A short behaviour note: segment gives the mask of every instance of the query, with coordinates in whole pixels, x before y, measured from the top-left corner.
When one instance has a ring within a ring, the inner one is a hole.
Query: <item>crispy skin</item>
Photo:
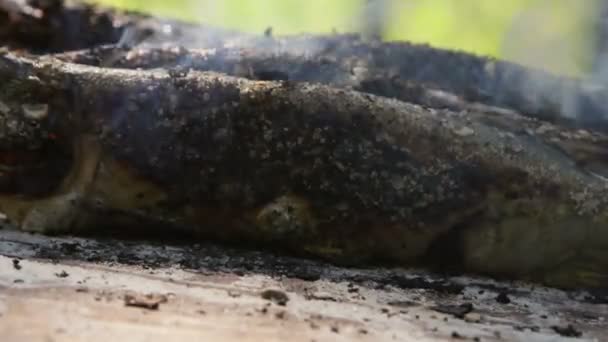
[[[252,81],[211,73],[120,70],[70,64],[51,59],[30,60],[6,54],[0,56],[0,97],[5,113],[0,145],[36,150],[51,143],[62,146],[73,162],[55,190],[43,197],[6,193],[0,197],[0,209],[23,229],[49,232],[88,230],[110,225],[140,230],[155,224],[170,232],[186,231],[206,239],[263,244],[301,254],[313,255],[348,264],[378,260],[405,265],[437,263],[469,271],[537,280],[560,286],[605,286],[608,260],[602,251],[608,246],[606,181],[597,174],[605,170],[601,163],[591,172],[580,159],[597,157],[607,144],[605,135],[568,130],[516,115],[428,110],[395,100],[315,84]],[[34,119],[27,115],[26,108],[48,108],[45,117]],[[24,124],[36,119],[36,125]]]

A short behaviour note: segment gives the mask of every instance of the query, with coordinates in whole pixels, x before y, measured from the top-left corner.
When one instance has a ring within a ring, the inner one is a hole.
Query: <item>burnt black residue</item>
[[[407,277],[398,275],[394,275],[384,279],[378,280],[377,283],[386,286],[393,286],[402,289],[423,289],[445,294],[461,294],[465,287],[462,285],[447,281],[436,281],[430,280],[420,277]]]
[[[566,326],[552,326],[552,328],[555,332],[561,336],[566,337],[570,337],[577,338],[582,336],[582,332],[577,329],[573,326],[572,325],[568,325]]]
[[[608,289],[592,289],[591,291],[590,289],[588,294],[584,296],[583,301],[584,301],[591,304],[608,304]]]
[[[446,314],[452,315],[457,318],[463,319],[466,314],[472,312],[474,307],[472,303],[465,303],[457,305],[438,305],[431,308],[435,311]]]
[[[322,279],[330,281],[349,282],[351,287],[355,286],[377,288],[392,287],[407,290],[417,289],[445,295],[461,294],[465,286],[451,281],[447,278],[430,279],[420,276],[403,275],[400,271],[366,272],[350,272],[345,275],[341,272],[336,272],[336,266],[318,260],[304,259],[254,250],[207,244],[190,244],[191,239],[174,237],[170,242],[164,239],[162,243],[157,240],[150,242],[143,242],[136,237],[124,237],[120,236],[120,240],[114,240],[99,238],[85,242],[60,242],[33,246],[37,258],[56,260],[78,260],[90,262],[108,262],[129,265],[136,265],[148,268],[172,267],[178,265],[187,270],[202,273],[227,272],[241,275],[248,274],[264,274],[273,277],[298,279],[306,281],[316,281]],[[173,253],[166,254],[167,245],[172,246]]]
[[[262,298],[273,302],[280,306],[285,306],[289,300],[289,299],[288,295],[284,292],[279,290],[272,289],[268,289],[263,291],[260,295]]]
[[[500,292],[495,299],[497,303],[503,304],[507,304],[511,303],[511,301],[509,297],[506,292]]]

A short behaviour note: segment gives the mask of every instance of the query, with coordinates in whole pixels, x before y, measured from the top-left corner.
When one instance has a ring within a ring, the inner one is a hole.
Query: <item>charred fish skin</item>
[[[43,231],[85,229],[137,217],[189,230],[203,238],[267,243],[344,263],[357,263],[380,259],[402,264],[423,263],[443,235],[455,232],[455,243],[461,245],[458,259],[466,270],[540,280],[563,286],[605,286],[608,260],[602,253],[608,243],[606,228],[606,182],[585,173],[540,136],[527,138],[502,136],[509,120],[516,121],[522,118],[490,118],[474,113],[431,111],[401,102],[318,85],[283,82],[255,82],[209,73],[192,72],[185,75],[171,75],[161,71],[105,70],[56,62],[34,63],[19,60],[10,72],[1,65],[16,60],[0,56],[0,71],[17,86],[23,82],[19,67],[40,80],[27,86],[30,99],[49,104],[48,122],[57,122],[66,139],[87,149],[74,150],[73,170],[56,192],[43,198],[0,196],[0,208],[23,228]],[[2,100],[14,109],[16,96],[10,102],[4,87]],[[78,194],[77,206],[66,206],[72,194]],[[95,215],[97,211],[120,213],[115,216]],[[59,215],[48,222],[40,218]],[[95,158],[85,157],[92,148]]]
[[[393,229],[397,237],[410,232],[420,237],[400,255],[421,256],[433,235],[451,226],[431,213],[428,204],[419,203],[440,184],[446,193],[438,202],[449,210],[470,207],[469,199],[451,196],[450,189],[462,186],[468,173],[463,171],[453,178],[432,161],[413,158],[410,152],[393,143],[391,134],[380,129],[384,124],[366,113],[374,110],[373,99],[362,96],[353,101],[355,107],[338,109],[324,98],[355,97],[347,92],[318,95],[318,87],[258,82],[246,82],[210,74],[193,74],[185,77],[168,76],[149,84],[147,96],[131,97],[118,114],[115,107],[101,109],[101,113],[115,113],[100,119],[105,132],[101,141],[107,154],[131,167],[138,174],[167,192],[167,198],[153,208],[151,212],[180,212],[170,208],[191,208],[183,223],[201,230],[205,236],[246,236],[250,239],[277,240],[314,250],[317,246],[302,246],[307,243],[328,245],[322,249],[337,251],[353,249],[343,254],[350,258],[358,255],[363,246],[349,245],[348,235],[357,240],[370,233],[381,232],[383,241],[376,246],[365,247],[373,254],[381,250],[381,245],[390,242]],[[316,106],[302,105],[302,101],[310,96],[319,96]],[[99,104],[110,103],[103,92],[97,92]],[[134,94],[133,88],[117,90],[124,94]],[[419,173],[426,165],[437,169]],[[212,224],[221,227],[220,231],[211,230]],[[429,137],[419,136],[430,144]]]

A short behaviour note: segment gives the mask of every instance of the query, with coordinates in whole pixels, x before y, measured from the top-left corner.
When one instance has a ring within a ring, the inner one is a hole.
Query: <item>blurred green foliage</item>
[[[592,25],[599,0],[387,0],[388,6],[386,13],[384,38],[388,40],[406,40],[504,58],[562,73],[573,74],[584,72],[589,68],[593,46]],[[285,34],[307,32],[354,31],[360,29],[361,13],[366,0],[137,0],[96,0],[103,3],[191,21],[201,22],[248,31],[261,32],[271,25],[276,34]]]

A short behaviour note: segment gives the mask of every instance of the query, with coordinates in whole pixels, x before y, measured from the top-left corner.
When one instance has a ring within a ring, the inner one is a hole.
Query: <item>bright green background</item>
[[[435,46],[459,49],[482,54],[500,57],[562,73],[575,74],[583,72],[589,68],[592,45],[591,26],[598,0],[392,0],[389,14],[385,22],[386,29],[384,38],[390,40],[406,40],[428,43]],[[110,0],[97,0],[100,2],[193,21],[256,32],[261,32],[270,25],[277,34],[309,32],[329,32],[333,29],[343,32],[356,30],[360,11],[365,0]]]

